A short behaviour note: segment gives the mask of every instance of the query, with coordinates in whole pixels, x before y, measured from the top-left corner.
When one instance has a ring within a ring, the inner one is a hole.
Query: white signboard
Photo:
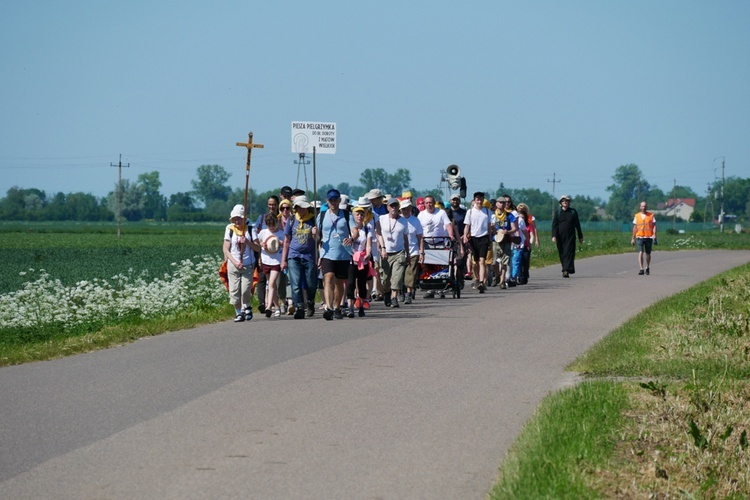
[[[335,154],[336,150],[336,123],[293,121],[291,130],[292,148],[292,153],[312,153],[315,146],[317,154]]]

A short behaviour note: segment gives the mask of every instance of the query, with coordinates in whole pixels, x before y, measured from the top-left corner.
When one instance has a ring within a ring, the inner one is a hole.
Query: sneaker
[[[259,304],[258,309],[259,313],[264,314],[266,310],[266,308],[264,304]]]
[[[358,309],[361,307],[362,307],[362,301],[360,298],[356,298],[356,299],[354,303],[354,307]]]
[[[389,295],[385,295],[387,296],[384,296],[384,303],[385,307],[391,307],[392,301],[391,297]]]
[[[399,303],[397,298],[393,298],[391,301],[390,307],[393,308],[400,308]]]
[[[324,319],[328,321],[332,320],[333,318],[334,313],[333,310],[326,308],[323,314]]]
[[[410,294],[405,296],[404,304],[412,304],[412,298]]]
[[[365,312],[363,308],[359,308],[358,315],[358,317],[363,317],[365,316]]]
[[[347,313],[347,317],[350,318],[354,318],[355,316],[354,309],[352,308],[350,308]]]
[[[650,275],[650,268],[646,268],[645,273],[646,275]]]
[[[302,308],[300,308],[296,310],[294,314],[294,319],[304,319],[305,317],[305,310]]]
[[[281,316],[281,311],[280,309],[276,309],[278,310],[274,311],[273,316],[277,318]]]
[[[477,288],[480,294],[484,294],[485,292],[485,285],[482,283],[480,283]]]
[[[282,302],[279,307],[280,314],[286,314],[287,312],[287,304],[283,302]]]
[[[336,319],[343,319],[344,315],[343,314],[341,308],[336,308],[333,312],[333,317]]]
[[[569,278],[569,274],[568,271],[563,271],[562,273],[562,277],[565,278]]]
[[[296,310],[294,306],[295,305],[290,304],[287,309],[287,315],[294,315]]]
[[[366,300],[362,303],[362,307],[365,309],[370,309],[370,300]]]
[[[311,317],[314,315],[315,311],[315,307],[312,305],[311,305],[307,307],[306,313],[306,317],[310,318]]]
[[[433,290],[429,290],[424,296],[424,298],[434,298],[435,296],[435,291]]]
[[[245,320],[245,315],[241,313],[239,315],[238,313],[234,319],[234,321],[235,323],[240,322],[244,322]]]
[[[243,314],[244,315],[246,320],[252,320],[253,316],[252,309],[248,307],[244,309]]]
[[[507,289],[507,285],[506,282],[502,282],[500,286],[501,289]]]

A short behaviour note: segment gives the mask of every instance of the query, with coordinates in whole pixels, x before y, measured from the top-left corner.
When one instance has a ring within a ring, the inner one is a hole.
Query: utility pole
[[[723,234],[724,218],[725,218],[724,207],[724,201],[725,173],[725,159],[722,155],[722,163],[721,190],[720,219],[720,233]]]
[[[714,207],[712,199],[712,184],[708,182],[707,186],[706,197],[706,202],[704,210],[704,223],[703,228],[705,231],[707,217],[709,213],[709,207],[710,205],[711,213],[710,220],[713,225],[713,211]]]
[[[131,166],[129,164],[123,165],[121,159],[122,155],[120,153],[118,164],[110,164],[111,167],[118,167],[118,182],[117,205],[117,235],[118,241],[121,237],[121,205],[122,183],[122,178],[121,173],[123,166],[127,168],[127,167]]]
[[[714,162],[720,158],[722,159],[721,174],[721,185],[719,191],[716,195],[720,198],[719,222],[720,226],[720,233],[723,233],[724,215],[724,186],[725,178],[724,180],[725,159],[724,155],[714,158]],[[716,169],[713,170],[716,172]]]
[[[304,169],[305,191],[308,191],[308,181],[306,169],[306,166],[310,164],[310,160],[306,160],[305,154],[304,152],[299,154],[299,160],[295,160],[294,163],[297,164],[297,178],[295,188],[299,188],[300,165]]]
[[[548,178],[547,182],[551,182],[553,184],[552,195],[553,199],[552,206],[552,217],[554,220],[555,210],[555,202],[557,201],[555,195],[555,188],[556,184],[561,182],[561,180],[560,179],[556,179],[555,174],[553,171],[553,179],[550,181]]]
[[[677,191],[677,179],[673,179],[675,184],[672,184],[672,229],[677,230],[677,200],[674,196]]]

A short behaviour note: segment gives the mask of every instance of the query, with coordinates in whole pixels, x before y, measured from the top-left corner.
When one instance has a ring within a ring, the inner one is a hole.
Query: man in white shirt
[[[400,214],[400,201],[395,197],[388,200],[388,214],[379,216],[376,225],[376,233],[381,259],[381,266],[383,270],[383,278],[384,300],[386,307],[399,307],[397,295],[403,284],[404,267],[410,258],[407,253],[408,245],[408,230],[407,223]]]
[[[486,258],[489,248],[491,232],[491,215],[488,209],[483,207],[484,197],[483,191],[474,193],[472,207],[468,210],[464,221],[465,225],[463,238],[464,242],[468,245],[472,255],[475,275],[478,281],[477,286],[479,293],[484,293],[486,288],[485,282],[487,273],[486,266]]]
[[[435,243],[439,244],[442,249],[444,246],[443,241],[436,241],[437,238],[450,238],[451,241],[455,240],[452,224],[445,211],[436,208],[434,197],[427,195],[424,200],[425,209],[419,213],[418,218],[422,226],[428,246]]]

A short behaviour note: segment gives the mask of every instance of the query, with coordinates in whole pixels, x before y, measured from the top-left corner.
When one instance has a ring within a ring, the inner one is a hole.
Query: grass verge
[[[500,469],[500,479],[489,495],[493,498],[674,498],[747,498],[750,494],[750,451],[747,444],[750,425],[750,264],[727,272],[654,305],[607,336],[568,368],[583,373],[589,380],[573,388],[548,396],[520,435]]]

